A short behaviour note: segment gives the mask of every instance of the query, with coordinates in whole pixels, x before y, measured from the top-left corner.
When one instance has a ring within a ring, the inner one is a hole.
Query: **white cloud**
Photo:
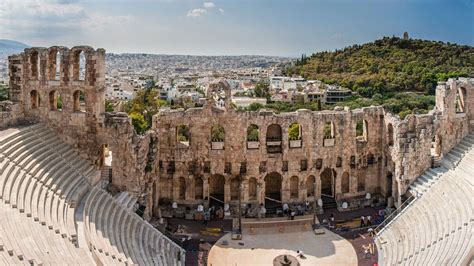
[[[200,17],[207,13],[207,9],[197,8],[189,11],[188,12],[186,16],[189,17]]]
[[[202,5],[207,9],[211,9],[216,7],[216,5],[212,2],[206,2]]]
[[[224,9],[220,8],[219,9],[220,13],[224,13],[225,12]]]

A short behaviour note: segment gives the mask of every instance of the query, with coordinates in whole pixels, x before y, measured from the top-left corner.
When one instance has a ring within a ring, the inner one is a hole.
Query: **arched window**
[[[80,50],[74,52],[73,59],[73,79],[79,81],[84,81],[86,76],[87,69],[86,62],[86,57],[84,51]]]
[[[60,80],[61,66],[61,53],[55,49],[54,49],[49,52],[49,79],[52,80]]]
[[[231,180],[230,187],[231,200],[238,200],[239,198],[240,188],[239,184],[239,180],[238,178],[234,178]]]
[[[292,176],[290,179],[290,198],[295,199],[299,198],[298,197],[298,190],[299,192],[298,183],[298,177],[296,176]]]
[[[323,146],[325,147],[334,146],[335,144],[335,127],[333,122],[326,122],[323,129]]]
[[[462,87],[460,87],[456,92],[456,112],[459,113],[464,113],[466,110],[465,102],[466,96],[466,89]]]
[[[73,105],[74,103],[73,110],[75,112],[85,112],[85,94],[80,90],[76,90],[73,94]]]
[[[253,124],[251,124],[247,129],[247,141],[251,142],[255,141],[259,141],[259,127],[257,125]]]
[[[35,109],[39,107],[40,105],[40,97],[38,91],[34,90],[33,89],[30,93],[30,107],[31,109]]]
[[[368,140],[368,136],[367,138],[368,132],[368,124],[366,120],[359,120],[356,125],[356,140],[358,141],[367,142]]]
[[[217,125],[213,125],[211,129],[211,141],[214,142],[224,142],[225,138],[225,131],[223,127],[223,126],[216,124]]]
[[[393,133],[394,135],[393,128],[393,127],[391,123],[388,124],[387,133],[387,141],[389,146],[393,146],[394,142],[394,138]]]
[[[282,130],[279,124],[272,124],[268,126],[267,131],[266,137],[267,145],[267,152],[270,153],[281,153],[281,152]]]
[[[54,90],[49,93],[49,98],[50,110],[52,111],[59,110],[57,111],[62,111],[62,99],[58,91]]]
[[[295,148],[303,146],[302,145],[301,140],[302,136],[301,127],[299,123],[295,122],[289,126],[288,133],[289,144],[291,148]]]
[[[178,190],[178,199],[183,200],[185,199],[186,189],[186,181],[184,177],[180,177],[179,179]]]
[[[40,56],[38,52],[39,51],[32,51],[30,55],[30,64],[31,78],[34,80],[39,80],[40,78]]]
[[[341,192],[344,193],[349,193],[350,189],[350,178],[349,173],[345,172],[344,172],[342,176],[341,185]]]
[[[190,137],[189,136],[189,127],[186,125],[178,125],[176,128],[177,136],[176,134],[177,142],[179,142],[187,146],[189,146]]]
[[[315,177],[312,175],[308,177],[306,181],[306,185],[307,197],[313,197],[315,195],[314,191],[315,183]]]
[[[203,199],[203,181],[201,177],[197,177],[194,179],[195,185],[195,198],[196,200]]]
[[[257,183],[256,179],[252,177],[252,178],[249,179],[249,190],[248,188],[249,194],[249,200],[256,200],[257,198]]]

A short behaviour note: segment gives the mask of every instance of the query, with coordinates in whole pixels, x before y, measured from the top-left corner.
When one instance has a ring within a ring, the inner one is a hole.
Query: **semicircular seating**
[[[461,265],[468,260],[474,245],[474,214],[473,210],[474,202],[474,134],[470,134],[450,152],[443,157],[442,167],[429,169],[409,188],[419,197],[407,207],[398,216],[379,232],[375,239],[378,248],[380,265]]]
[[[91,250],[98,259],[105,264],[124,263],[144,265],[180,265],[184,264],[184,251],[183,249],[125,206],[97,184],[92,190],[86,200],[83,213],[85,225],[86,238]]]

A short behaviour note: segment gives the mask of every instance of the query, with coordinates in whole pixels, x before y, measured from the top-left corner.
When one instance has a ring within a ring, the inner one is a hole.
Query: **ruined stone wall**
[[[340,202],[363,196],[367,193],[380,195],[382,200],[393,196],[398,203],[409,185],[432,164],[433,158],[440,157],[460,141],[474,126],[474,79],[458,79],[439,84],[436,91],[436,107],[427,115],[410,115],[403,120],[384,111],[382,107],[371,107],[353,110],[339,108],[335,111],[316,112],[305,110],[281,114],[263,110],[258,112],[238,112],[231,107],[228,97],[223,107],[217,107],[210,96],[205,107],[185,110],[165,110],[154,116],[152,129],[142,136],[136,135],[129,117],[122,113],[104,113],[105,87],[105,50],[85,46],[65,47],[29,48],[22,54],[9,57],[10,95],[11,101],[0,104],[0,127],[27,122],[43,122],[58,132],[60,137],[78,149],[83,156],[100,167],[104,159],[104,144],[113,152],[111,183],[121,190],[127,190],[135,194],[150,212],[162,199],[187,204],[198,204],[218,189],[226,203],[237,203],[238,191],[243,202],[264,203],[268,191],[277,188],[282,202],[314,201],[329,193]],[[221,125],[225,131],[224,141],[211,141],[211,127]],[[189,143],[177,140],[177,128],[180,124],[189,128]],[[258,141],[247,141],[247,128],[252,124],[258,126]],[[289,137],[289,126],[299,122],[301,136],[293,141]],[[226,96],[230,95],[227,84],[221,82],[210,87],[210,92],[224,88]],[[85,74],[81,77],[79,56],[82,51],[85,57]],[[356,138],[358,121],[363,121],[365,130],[362,136]],[[58,108],[55,95],[61,95],[62,107]],[[275,127],[281,129],[281,137],[274,137]],[[79,90],[84,94],[84,102],[80,103]]]

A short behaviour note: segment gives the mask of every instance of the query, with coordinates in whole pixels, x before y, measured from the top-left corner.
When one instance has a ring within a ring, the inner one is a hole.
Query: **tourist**
[[[363,227],[365,227],[365,217],[363,216],[362,215],[360,219],[361,221],[360,225],[361,229]]]
[[[198,213],[199,212],[203,212],[204,210],[204,206],[201,204],[199,204],[197,208]]]
[[[310,204],[308,200],[306,200],[305,205],[305,210],[306,212],[309,211],[310,207]]]
[[[303,215],[304,214],[303,209],[301,205],[297,205],[297,215]]]
[[[294,208],[291,208],[290,213],[291,220],[294,220],[296,213]]]
[[[367,226],[371,226],[371,216],[369,215],[368,214],[366,222]]]
[[[282,207],[283,209],[283,213],[284,215],[288,215],[289,209],[289,207],[287,203],[284,203]]]

